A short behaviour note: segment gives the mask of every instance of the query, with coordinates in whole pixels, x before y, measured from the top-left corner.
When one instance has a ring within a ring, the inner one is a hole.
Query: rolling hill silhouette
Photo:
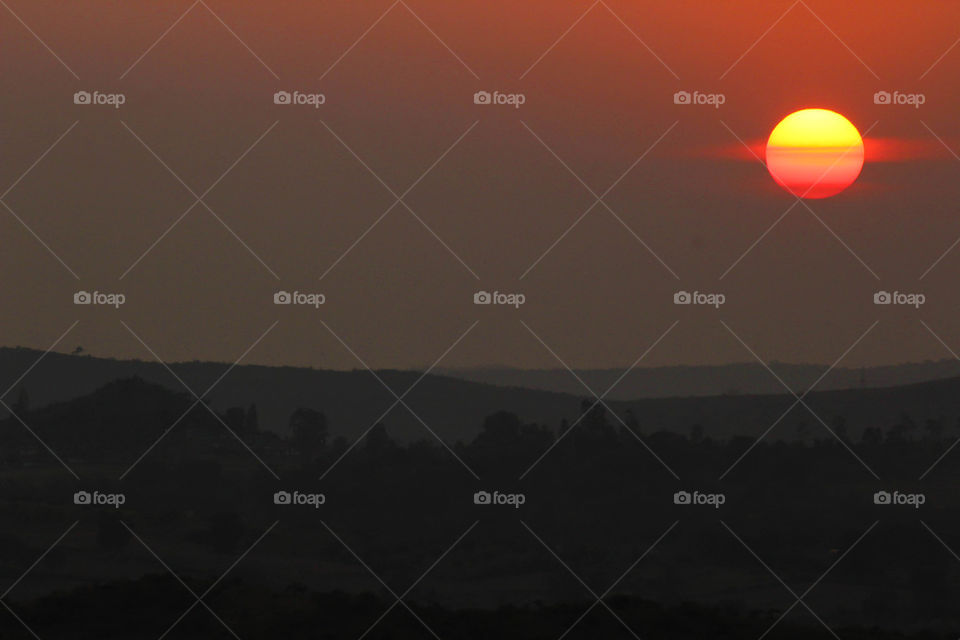
[[[686,366],[682,365],[636,368],[624,377],[624,368],[587,369],[576,371],[579,377],[596,390],[606,390],[616,383],[607,398],[618,400],[650,398],[750,394],[776,394],[784,391],[778,381],[758,362],[717,365]],[[835,367],[816,384],[818,390],[889,387],[951,377],[960,376],[960,363],[953,359],[859,368]],[[531,370],[506,367],[439,369],[438,373],[476,382],[577,394],[583,393],[583,385],[564,368]],[[806,388],[818,380],[828,367],[818,364],[793,364],[774,361],[768,365],[778,376],[794,389]]]
[[[205,400],[218,411],[257,404],[261,429],[286,434],[290,415],[300,407],[321,410],[328,418],[332,435],[354,439],[368,429],[393,405],[397,405],[381,420],[395,439],[402,441],[431,437],[423,423],[449,443],[474,439],[485,417],[503,410],[557,430],[563,420],[574,421],[588,396],[479,383],[444,376],[404,371],[338,371],[245,365],[230,368],[226,363],[189,362],[170,365],[173,372],[200,395],[224,375]],[[8,404],[18,388],[27,389],[33,408],[58,403],[68,403],[51,411],[76,416],[88,415],[94,406],[115,412],[118,405],[131,408],[137,415],[125,417],[155,428],[167,418],[171,422],[196,399],[162,364],[139,361],[124,361],[50,353],[7,395]],[[894,387],[814,391],[804,401],[831,428],[843,427],[852,437],[871,427],[886,429],[898,424],[922,427],[934,421],[940,430],[950,430],[960,423],[960,407],[954,400],[960,393],[960,378],[948,378]],[[666,431],[686,434],[698,424],[704,435],[721,438],[737,435],[759,435],[780,418],[795,401],[794,396],[784,393],[608,401],[609,408],[623,418],[630,412],[643,432]],[[829,436],[817,418],[802,407],[794,407],[770,434],[771,439]],[[35,362],[41,353],[26,349],[0,349],[0,379],[9,385]],[[135,376],[173,392],[167,398],[157,391],[139,392],[136,398],[108,383]],[[415,385],[400,405],[384,384],[400,395]],[[116,404],[102,397],[114,393]]]

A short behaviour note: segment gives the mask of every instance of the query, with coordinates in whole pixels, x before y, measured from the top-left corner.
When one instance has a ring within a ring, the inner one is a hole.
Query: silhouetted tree
[[[519,417],[512,413],[500,411],[485,418],[480,433],[474,441],[478,446],[491,448],[508,446],[516,442],[520,436],[521,422]]]
[[[240,407],[232,407],[227,409],[224,420],[229,428],[235,433],[240,433],[243,431],[245,422],[245,411]]]
[[[632,409],[627,409],[623,419],[627,429],[637,436],[641,436],[641,429],[640,424]],[[621,434],[630,437],[630,433]]]
[[[257,433],[259,430],[259,421],[257,407],[255,403],[251,403],[248,408],[245,415],[243,432],[248,434]]]
[[[322,412],[307,408],[298,408],[292,414],[289,421],[289,427],[294,444],[306,460],[312,460],[325,448],[328,435],[328,429],[326,417]]]
[[[578,432],[575,439],[584,442],[596,443],[613,442],[616,438],[616,433],[609,421],[606,408],[602,403],[590,400],[583,400],[581,404],[581,420],[577,428]]]
[[[863,432],[861,439],[864,444],[873,445],[880,445],[883,440],[883,431],[878,427],[868,427]]]
[[[702,441],[703,437],[704,429],[701,424],[698,423],[693,425],[690,430],[690,438],[692,443],[698,443]]]
[[[396,446],[389,436],[384,423],[377,423],[370,431],[366,437],[365,442],[365,450],[374,454],[379,454],[394,450]]]
[[[841,440],[846,441],[848,440],[847,423],[845,416],[836,416],[833,421],[833,428],[834,432]]]
[[[28,412],[30,407],[29,395],[25,387],[21,386],[19,392],[18,396],[12,407],[13,412],[19,416]]]
[[[905,413],[901,413],[898,421],[891,430],[891,438],[897,441],[909,440],[916,429],[916,424],[909,415]]]

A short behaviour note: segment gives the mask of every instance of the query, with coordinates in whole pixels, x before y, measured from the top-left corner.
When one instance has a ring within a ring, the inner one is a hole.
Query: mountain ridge
[[[381,421],[399,441],[431,437],[430,430],[449,443],[474,439],[485,417],[502,410],[517,414],[524,420],[559,429],[564,420],[571,424],[593,398],[584,388],[578,394],[474,382],[447,376],[410,371],[384,370],[373,374],[364,370],[342,371],[256,365],[192,362],[169,364],[176,377],[160,363],[135,360],[115,360],[50,352],[31,368],[42,352],[26,349],[1,348],[0,353],[0,380],[9,386],[29,369],[28,375],[11,389],[6,400],[10,405],[21,387],[26,390],[33,408],[90,395],[114,380],[136,377],[191,396],[177,377],[200,395],[229,370],[206,399],[218,411],[257,404],[261,429],[286,434],[289,415],[299,407],[315,408],[327,414],[333,435],[357,438]],[[759,435],[775,423],[779,426],[770,434],[772,439],[820,436],[830,437],[819,420],[833,428],[842,423],[852,436],[872,427],[886,429],[905,419],[918,426],[933,421],[942,428],[960,424],[960,407],[952,399],[960,396],[960,376],[880,388],[840,389],[815,389],[804,401],[816,415],[799,405],[783,416],[796,399],[777,384],[779,393],[763,393],[607,400],[610,410],[623,417],[632,412],[641,432],[662,431],[686,433],[695,428],[707,436],[721,438],[737,435]],[[384,383],[404,399],[402,404],[384,387]]]

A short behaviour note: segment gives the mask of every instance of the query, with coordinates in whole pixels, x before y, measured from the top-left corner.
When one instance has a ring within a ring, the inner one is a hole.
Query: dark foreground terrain
[[[774,612],[746,612],[733,605],[709,607],[692,604],[665,606],[635,598],[612,596],[602,606],[589,601],[480,610],[453,610],[429,604],[399,604],[376,595],[353,596],[341,592],[318,593],[294,586],[279,593],[234,580],[222,586],[203,604],[192,607],[184,587],[173,578],[146,577],[134,582],[112,584],[43,599],[20,608],[19,615],[39,636],[51,640],[83,638],[153,640],[168,631],[166,637],[185,639],[241,638],[272,640],[276,638],[320,638],[329,640],[451,638],[470,639],[517,638],[553,640],[560,638],[671,638],[679,640],[759,638],[771,628],[779,616]],[[947,639],[955,636],[947,633],[896,633],[873,628],[841,627],[835,633],[846,640]],[[785,621],[777,625],[772,637],[787,639],[830,636],[814,619],[800,622]],[[0,618],[0,632],[4,638],[32,637],[12,617]]]
[[[722,637],[956,638],[960,623],[960,452],[955,418],[895,410],[865,429],[849,428],[877,412],[875,391],[842,392],[843,403],[800,405],[790,395],[763,398],[780,419],[766,423],[743,422],[743,436],[719,436],[695,421],[682,433],[660,430],[647,416],[586,400],[560,424],[539,424],[503,411],[462,428],[477,434],[469,440],[448,439],[424,420],[422,440],[394,440],[388,414],[381,423],[343,430],[317,405],[294,408],[282,434],[261,427],[256,403],[218,410],[192,396],[131,377],[69,402],[33,408],[27,391],[16,395],[0,432],[0,638],[72,638],[401,638]],[[901,398],[934,397],[943,407],[955,402],[956,379],[890,390],[883,407]],[[762,436],[766,430],[791,432],[788,442]]]

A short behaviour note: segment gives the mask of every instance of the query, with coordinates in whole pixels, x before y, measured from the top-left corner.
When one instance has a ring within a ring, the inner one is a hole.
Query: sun
[[[864,141],[857,129],[847,118],[831,110],[814,108],[796,111],[780,121],[771,133],[766,146],[766,166],[775,181],[795,196],[810,199],[826,198],[838,194],[853,184],[861,172],[864,162]]]

